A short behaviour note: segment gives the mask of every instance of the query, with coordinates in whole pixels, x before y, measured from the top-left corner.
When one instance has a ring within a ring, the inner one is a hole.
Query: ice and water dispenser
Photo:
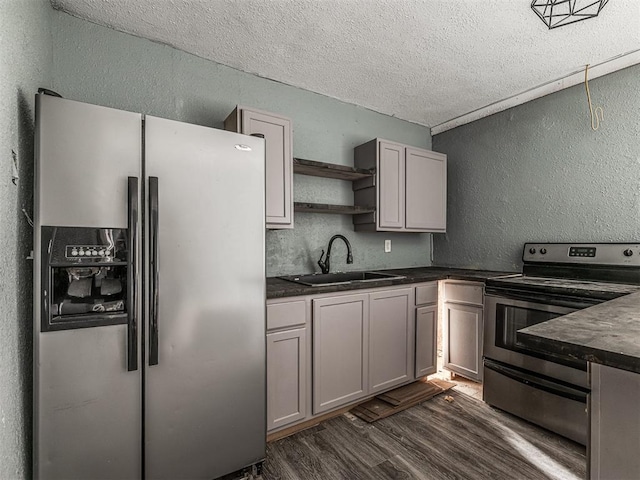
[[[127,323],[128,303],[128,278],[129,250],[128,231],[124,229],[61,227],[42,226],[42,331],[62,330]]]

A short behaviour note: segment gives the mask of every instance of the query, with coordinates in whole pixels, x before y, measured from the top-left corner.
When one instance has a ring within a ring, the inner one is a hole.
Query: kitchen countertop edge
[[[640,292],[636,292],[523,329],[517,332],[517,340],[528,348],[547,354],[572,358],[600,364],[640,374],[640,302]]]
[[[517,272],[501,272],[497,271],[439,267],[413,267],[398,269],[376,269],[372,271],[400,275],[404,277],[397,279],[388,279],[371,282],[363,282],[325,286],[306,286],[276,277],[268,277],[266,283],[267,287],[266,291],[267,299],[284,298],[289,297],[322,294],[374,288],[396,286],[442,280],[479,281],[483,282],[490,278],[517,274]]]

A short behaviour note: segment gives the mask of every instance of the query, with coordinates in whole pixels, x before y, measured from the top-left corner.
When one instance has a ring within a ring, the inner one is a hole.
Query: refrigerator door
[[[151,300],[147,310],[145,393],[145,477],[151,479],[213,479],[265,459],[266,428],[265,355],[264,180],[264,143],[262,139],[147,116],[145,120],[145,161],[148,211],[146,256],[149,260],[145,296]]]
[[[141,369],[127,370],[136,363],[127,358],[128,324],[123,324],[41,332],[42,300],[42,268],[47,268],[43,258],[50,246],[41,246],[43,225],[128,229],[128,177],[140,177],[141,161],[141,115],[38,94],[36,101],[36,166],[35,170],[34,261],[34,477],[44,479],[89,479],[138,478],[142,469],[141,454]]]

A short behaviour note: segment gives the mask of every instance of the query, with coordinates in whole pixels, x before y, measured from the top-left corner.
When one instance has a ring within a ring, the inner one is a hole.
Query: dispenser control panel
[[[112,257],[114,250],[112,245],[66,245],[65,254],[66,258],[70,259],[89,258],[105,258]]]

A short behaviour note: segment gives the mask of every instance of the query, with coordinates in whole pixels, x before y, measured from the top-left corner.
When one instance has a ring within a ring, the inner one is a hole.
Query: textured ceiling
[[[54,7],[90,21],[168,45],[237,69],[325,95],[426,126],[434,126],[573,72],[587,64],[597,64],[618,55],[640,49],[640,0],[611,0],[596,18],[549,30],[530,8],[531,0],[52,0]]]

